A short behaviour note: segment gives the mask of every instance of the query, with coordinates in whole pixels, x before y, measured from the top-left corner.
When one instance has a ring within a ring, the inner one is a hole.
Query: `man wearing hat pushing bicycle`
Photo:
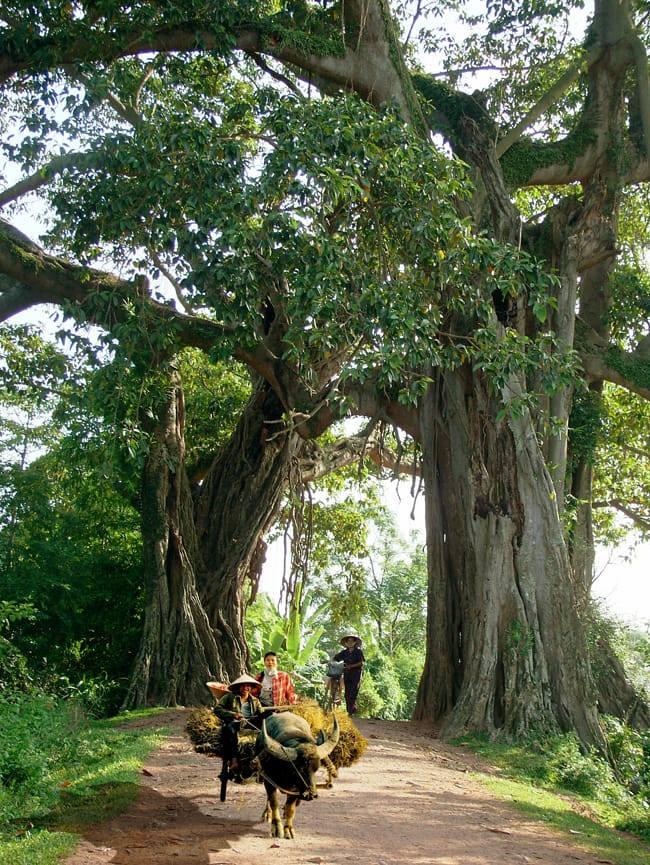
[[[357,706],[356,702],[360,686],[362,670],[365,658],[361,649],[362,641],[358,634],[350,633],[341,638],[340,642],[346,648],[334,656],[334,661],[343,661],[345,666],[343,673],[346,706],[349,716],[357,713]]]

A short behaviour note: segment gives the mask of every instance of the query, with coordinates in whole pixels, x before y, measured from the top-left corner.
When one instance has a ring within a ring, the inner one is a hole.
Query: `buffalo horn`
[[[294,762],[299,754],[295,748],[285,746],[269,735],[266,729],[266,718],[262,725],[262,734],[264,747],[267,752],[276,759],[290,761]]]
[[[335,714],[334,716],[334,722],[332,732],[327,740],[317,746],[318,755],[321,760],[328,756],[338,743],[340,731],[338,721]]]

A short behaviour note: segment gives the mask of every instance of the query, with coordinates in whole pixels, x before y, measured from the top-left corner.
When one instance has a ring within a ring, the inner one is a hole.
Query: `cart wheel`
[[[227,760],[223,760],[221,775],[220,773],[219,777],[221,781],[220,792],[220,801],[222,802],[226,801],[226,795],[228,780],[228,765]]]

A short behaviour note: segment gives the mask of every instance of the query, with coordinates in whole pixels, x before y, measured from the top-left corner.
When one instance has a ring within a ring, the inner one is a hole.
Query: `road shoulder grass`
[[[11,808],[7,804],[0,834],[0,865],[55,865],[76,846],[85,826],[107,820],[126,810],[136,796],[141,769],[148,756],[158,747],[167,731],[164,727],[148,724],[144,726],[129,723],[136,720],[153,717],[163,710],[154,709],[128,713],[100,721],[79,720],[71,727],[61,748],[51,755],[49,769],[42,785],[42,791],[31,791],[29,795],[15,795]]]
[[[524,747],[491,742],[478,737],[466,737],[454,743],[471,750],[490,764],[491,772],[472,772],[473,777],[499,799],[506,801],[528,817],[567,835],[575,845],[597,855],[597,861],[610,862],[616,865],[650,865],[650,846],[634,836],[614,829],[626,816],[624,796],[617,805],[601,801],[596,797],[562,789],[540,778],[530,778],[531,774],[544,774],[540,767],[544,764],[544,757]]]

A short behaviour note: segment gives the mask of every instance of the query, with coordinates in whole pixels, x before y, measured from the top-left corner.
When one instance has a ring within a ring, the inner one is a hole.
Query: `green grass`
[[[123,727],[125,722],[155,715],[159,709],[134,712],[101,721],[86,721],[70,706],[55,704],[51,710],[52,733],[58,733],[57,737],[45,736],[35,758],[25,760],[26,768],[0,788],[0,865],[54,865],[78,843],[80,833],[86,825],[106,820],[125,810],[137,795],[137,782],[143,762],[161,741],[165,729]],[[40,776],[29,776],[29,770],[39,757],[44,767]],[[22,712],[29,714],[29,704],[26,700]]]
[[[572,843],[618,865],[650,865],[650,847],[639,840],[616,831],[613,827],[634,816],[649,818],[640,811],[640,806],[620,787],[617,791],[615,781],[598,779],[591,793],[584,766],[562,763],[552,744],[545,753],[534,747],[496,743],[480,737],[465,737],[455,743],[466,746],[492,764],[498,774],[475,773],[474,777],[497,797],[507,801],[529,817],[566,834]],[[588,768],[593,759],[586,757]],[[561,787],[556,781],[559,777],[562,781]]]

